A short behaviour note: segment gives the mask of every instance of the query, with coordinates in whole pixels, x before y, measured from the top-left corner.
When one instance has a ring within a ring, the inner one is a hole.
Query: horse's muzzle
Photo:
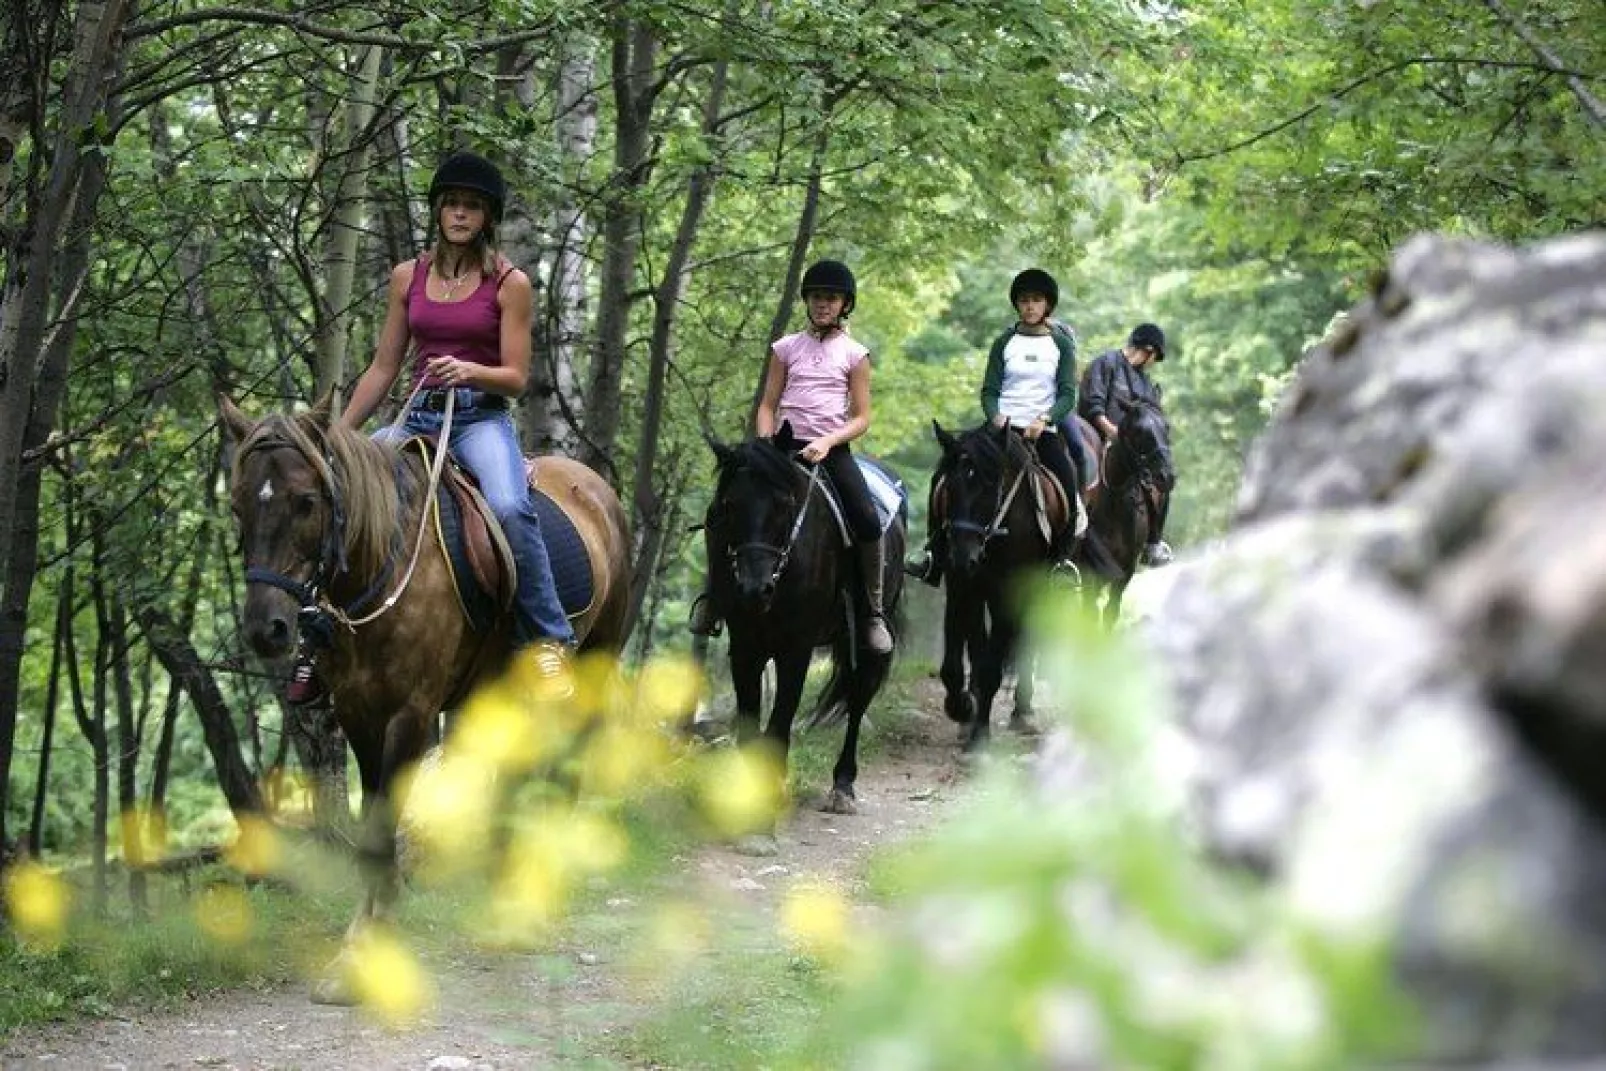
[[[245,638],[255,655],[265,659],[276,659],[290,654],[295,645],[297,630],[297,607],[281,594],[273,591],[248,590],[243,616]]]

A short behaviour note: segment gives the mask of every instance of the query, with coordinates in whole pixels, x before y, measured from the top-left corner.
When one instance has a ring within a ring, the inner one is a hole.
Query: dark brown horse
[[[319,655],[319,670],[358,766],[363,790],[363,852],[373,866],[349,936],[386,912],[397,894],[396,836],[396,776],[425,754],[438,713],[507,665],[511,628],[505,611],[489,630],[475,632],[461,608],[447,557],[434,537],[419,545],[422,512],[429,501],[430,473],[421,454],[382,445],[331,420],[328,402],[295,416],[276,414],[252,422],[226,397],[218,399],[223,420],[236,442],[231,495],[248,577],[243,624],[247,643],[262,659],[286,659],[295,649],[299,631],[320,620],[328,630],[330,646]],[[624,644],[630,593],[630,541],[624,509],[605,480],[587,467],[565,458],[542,458],[531,484],[546,493],[575,525],[590,561],[593,599],[571,622],[583,648],[616,651]],[[347,1001],[342,980],[330,978],[314,993],[319,1000]]]
[[[1175,470],[1169,440],[1170,426],[1159,407],[1138,399],[1125,411],[1114,439],[1102,450],[1098,435],[1083,417],[1075,416],[1065,422],[1065,430],[1079,433],[1092,457],[1101,457],[1097,482],[1085,490],[1091,532],[1118,568],[1113,575],[1106,569],[1095,570],[1107,586],[1101,621],[1111,626],[1118,622],[1124,592],[1136,571],[1139,559],[1175,482]]]
[[[845,715],[846,729],[825,809],[838,813],[856,813],[857,743],[865,710],[887,679],[893,655],[870,652],[858,634],[856,594],[862,583],[827,499],[821,470],[795,460],[801,446],[785,422],[775,436],[729,446],[709,441],[718,461],[718,482],[704,525],[710,582],[710,597],[729,630],[729,658],[736,703],[735,733],[740,746],[759,745],[763,671],[771,660],[776,665],[776,696],[761,740],[785,770],[793,724],[814,652],[823,646],[831,649],[832,674],[816,702],[812,718],[826,723]],[[905,520],[901,512],[884,531],[884,610],[895,627],[901,594]],[[772,851],[773,835],[764,833],[748,843]]]

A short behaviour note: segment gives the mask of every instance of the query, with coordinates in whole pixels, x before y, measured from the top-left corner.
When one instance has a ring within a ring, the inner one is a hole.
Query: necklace
[[[441,276],[442,288],[442,295],[439,300],[451,302],[464,282],[469,278],[472,272],[464,272],[453,277]]]

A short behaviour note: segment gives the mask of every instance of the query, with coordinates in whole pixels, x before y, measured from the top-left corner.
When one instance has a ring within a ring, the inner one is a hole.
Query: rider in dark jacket
[[[1161,408],[1162,388],[1150,379],[1149,370],[1152,365],[1165,359],[1166,342],[1163,330],[1151,323],[1143,323],[1134,328],[1123,348],[1106,351],[1090,363],[1083,377],[1077,410],[1098,432],[1107,445],[1113,440],[1128,409],[1137,401],[1146,401]],[[1161,538],[1169,504],[1169,495],[1165,495],[1154,521],[1150,541],[1144,552],[1144,562],[1154,567],[1173,561],[1173,551]]]

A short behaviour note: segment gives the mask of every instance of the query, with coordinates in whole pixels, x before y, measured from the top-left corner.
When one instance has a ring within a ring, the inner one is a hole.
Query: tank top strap
[[[511,273],[515,267],[511,261],[507,258],[499,255],[497,266],[498,273],[495,280],[494,292],[499,292],[500,287],[505,280]]]
[[[413,274],[409,284],[409,301],[425,293],[424,288],[429,273],[430,261],[428,254],[422,254],[415,258]]]

